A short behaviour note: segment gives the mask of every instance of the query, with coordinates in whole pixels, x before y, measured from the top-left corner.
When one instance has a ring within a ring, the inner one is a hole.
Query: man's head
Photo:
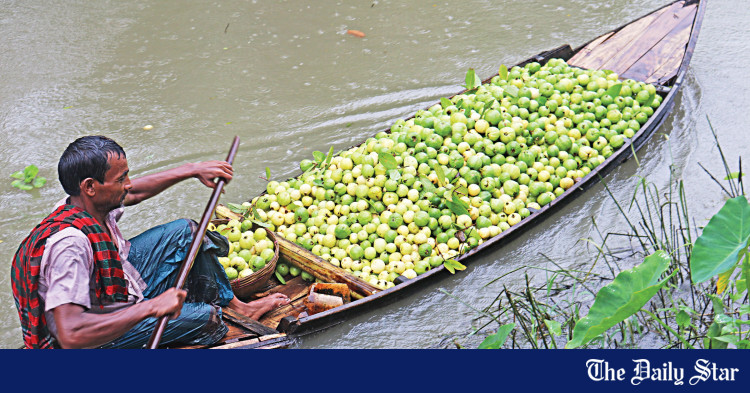
[[[126,156],[121,146],[111,139],[103,136],[85,136],[74,141],[65,150],[58,163],[58,177],[65,192],[71,196],[88,196],[94,198],[101,204],[111,205],[116,198],[120,202],[110,208],[113,209],[121,204],[130,186]]]

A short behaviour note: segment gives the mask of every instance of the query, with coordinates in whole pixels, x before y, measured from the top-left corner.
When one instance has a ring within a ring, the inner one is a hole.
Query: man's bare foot
[[[247,303],[241,301],[235,297],[229,304],[229,308],[230,308],[244,315],[253,319],[258,320],[267,312],[278,307],[289,303],[289,299],[287,296],[280,293],[275,293]]]

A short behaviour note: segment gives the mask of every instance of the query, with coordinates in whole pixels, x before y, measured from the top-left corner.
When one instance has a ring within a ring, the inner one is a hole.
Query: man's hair
[[[78,196],[80,192],[80,182],[89,177],[103,183],[105,179],[105,174],[110,168],[108,161],[109,155],[115,155],[119,158],[125,158],[125,153],[121,146],[111,139],[103,136],[86,136],[77,139],[69,145],[63,153],[58,164],[58,175],[60,183],[67,194],[71,196]]]

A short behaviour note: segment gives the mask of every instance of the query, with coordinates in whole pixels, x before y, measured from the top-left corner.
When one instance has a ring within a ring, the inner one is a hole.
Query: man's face
[[[123,205],[126,196],[132,185],[128,175],[129,171],[127,160],[125,157],[119,157],[115,154],[110,154],[108,158],[109,169],[105,174],[104,182],[97,185],[97,190],[96,201],[102,210],[109,211],[118,208]]]

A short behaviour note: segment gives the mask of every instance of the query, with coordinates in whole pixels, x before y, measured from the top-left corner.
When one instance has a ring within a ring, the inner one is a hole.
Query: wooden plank
[[[238,313],[231,309],[227,308],[223,308],[222,310],[224,318],[228,320],[241,326],[249,331],[254,333],[259,336],[279,333],[275,330],[255,320]]]
[[[676,73],[681,61],[675,63],[669,59],[682,58],[687,45],[694,20],[696,8],[694,8],[692,13],[683,18],[677,26],[666,36],[640,59],[625,71],[621,73],[621,77],[626,78],[631,78],[636,80],[645,81],[652,75],[657,73],[662,74]]]
[[[641,58],[659,42],[669,35],[677,25],[685,19],[692,21],[697,6],[693,4],[682,8],[674,12],[667,12],[662,14],[658,19],[653,22],[637,41],[635,41],[621,51],[604,64],[603,68],[611,70],[619,74],[623,73]]]
[[[590,55],[580,60],[575,65],[583,68],[594,69],[602,69],[604,64],[610,59],[618,53],[625,50],[644,33],[655,20],[665,13],[672,12],[682,7],[683,2],[677,2],[656,11],[630,24],[623,27],[608,39],[601,43],[591,51]]]
[[[588,57],[595,48],[614,34],[614,32],[609,32],[592,41],[587,45],[579,51],[572,57],[568,60],[568,64],[575,65],[582,67],[580,64],[586,62],[585,58]]]
[[[290,303],[269,312],[261,318],[262,323],[269,326],[277,326],[282,319],[288,316],[296,317],[303,311],[305,311],[304,301],[306,297],[303,296],[296,299],[290,301]]]
[[[364,296],[368,296],[381,290],[380,289],[353,276],[342,269],[336,267],[309,251],[279,236],[277,238],[279,246],[280,258],[285,259],[317,278],[327,282],[331,282],[346,283],[350,290],[354,293]]]
[[[235,342],[219,346],[212,347],[211,349],[256,349],[254,348],[267,349],[284,348],[290,346],[295,340],[283,333],[278,334],[263,336],[257,338]]]
[[[260,298],[275,293],[280,293],[286,295],[291,300],[297,299],[308,294],[311,283],[304,280],[299,276],[286,280],[286,285],[278,285],[265,292],[254,294],[252,298]]]
[[[645,81],[649,83],[664,83],[676,76],[685,58],[688,44],[686,44],[685,47],[676,49],[666,60],[662,62],[661,66],[650,75]],[[690,34],[691,30],[687,30],[687,34]]]

